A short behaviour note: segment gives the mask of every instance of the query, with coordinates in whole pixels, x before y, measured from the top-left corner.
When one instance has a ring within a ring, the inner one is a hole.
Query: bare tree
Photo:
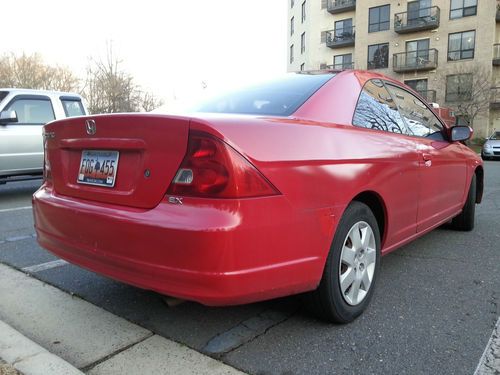
[[[28,55],[24,54],[17,56],[11,53],[0,56],[0,87],[9,87],[69,91],[77,91],[80,83],[78,78],[67,68],[58,66],[53,67],[45,64],[43,60],[39,54]]]
[[[457,64],[453,70],[439,76],[438,80],[441,87],[446,87],[447,92],[446,105],[452,108],[456,114],[469,122],[471,127],[473,127],[475,118],[483,114],[487,113],[490,105],[490,100],[492,93],[491,86],[492,78],[491,71],[479,64],[473,65],[467,65]]]
[[[127,112],[150,111],[162,105],[162,101],[151,93],[142,91],[140,87],[135,82],[133,76],[121,68],[122,61],[115,58],[111,47],[108,47],[106,59],[97,61],[91,60],[87,69],[87,76],[83,91],[83,95],[87,101],[89,109],[91,113],[108,113]]]

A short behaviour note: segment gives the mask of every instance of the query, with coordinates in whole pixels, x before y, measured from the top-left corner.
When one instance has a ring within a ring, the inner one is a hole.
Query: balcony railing
[[[352,63],[343,63],[328,65],[326,65],[326,69],[335,70],[345,70],[354,69],[354,62],[350,62]]]
[[[495,109],[500,109],[500,87],[493,87],[491,90],[490,104],[490,108]]]
[[[348,11],[354,10],[356,7],[356,0],[328,0],[327,7],[328,12],[332,14],[336,14]]]
[[[432,6],[434,7],[422,8],[414,11],[397,13],[394,20],[394,31],[400,34],[409,33],[417,31],[429,30],[438,28],[440,24],[440,8],[436,6]]]
[[[393,69],[395,72],[402,73],[412,71],[419,71],[432,70],[437,68],[438,62],[438,51],[435,49],[431,49],[427,50],[423,50],[413,51],[409,52],[397,53],[393,55]]]
[[[493,65],[498,66],[500,66],[500,43],[498,43],[493,45],[493,62],[492,60]]]
[[[426,91],[417,90],[418,93],[425,99],[430,103],[435,103],[436,101],[436,90],[424,90]]]
[[[355,44],[355,30],[354,26],[350,27],[346,27],[338,29],[327,31],[326,36],[326,45],[331,48],[338,48],[347,46],[351,46]]]

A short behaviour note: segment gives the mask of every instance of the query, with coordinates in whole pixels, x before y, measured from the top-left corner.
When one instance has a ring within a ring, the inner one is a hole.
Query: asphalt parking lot
[[[485,165],[486,184],[484,202],[476,208],[476,229],[469,233],[455,232],[443,226],[382,259],[381,275],[370,307],[359,319],[348,325],[330,325],[316,319],[302,307],[300,298],[293,297],[237,307],[212,308],[189,302],[169,308],[160,295],[125,285],[63,262],[39,247],[35,240],[30,197],[40,184],[40,180],[0,185],[0,262],[22,270],[41,280],[73,294],[156,333],[219,359],[232,366],[252,374],[381,374],[470,374],[474,372],[500,314],[500,162],[488,161]]]

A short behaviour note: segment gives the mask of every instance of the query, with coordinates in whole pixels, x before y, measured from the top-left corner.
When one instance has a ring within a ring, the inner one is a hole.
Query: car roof
[[[54,91],[50,90],[25,89],[23,88],[0,88],[0,91],[6,91],[10,93],[20,94],[31,95],[38,94],[52,96],[73,96],[81,98],[79,94],[71,92]]]

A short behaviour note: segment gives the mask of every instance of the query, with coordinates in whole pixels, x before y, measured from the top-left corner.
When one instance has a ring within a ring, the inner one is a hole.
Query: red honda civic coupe
[[[473,230],[475,205],[481,202],[483,190],[483,168],[481,159],[462,142],[472,135],[468,126],[448,127],[422,98],[406,86],[383,75],[361,71],[295,73],[279,79],[212,98],[198,104],[184,115],[123,114],[80,117],[51,122],[44,127],[45,157],[44,185],[33,196],[34,219],[39,244],[69,262],[117,280],[163,294],[215,306],[247,303],[305,292],[307,304],[320,316],[330,321],[349,322],[362,313],[371,299],[379,271],[380,257],[451,220],[451,225],[459,230]]]

